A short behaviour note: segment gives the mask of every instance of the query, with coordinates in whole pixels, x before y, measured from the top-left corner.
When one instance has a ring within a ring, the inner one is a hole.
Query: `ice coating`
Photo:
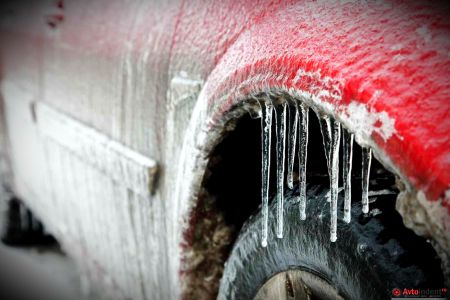
[[[351,179],[352,165],[353,149],[353,145],[354,135],[345,130],[342,131],[343,153],[343,182],[345,195],[344,198],[344,221],[348,224],[351,220]]]
[[[362,212],[364,213],[368,213],[369,211],[369,201],[368,197],[369,193],[369,182],[371,163],[372,154],[372,150],[369,148],[362,148]]]
[[[298,105],[295,101],[290,103],[288,103],[289,121],[287,129],[288,135],[288,163],[287,180],[287,184],[290,190],[294,188],[293,181],[293,172],[294,166],[295,154],[297,139],[297,130],[299,115]]]
[[[268,102],[264,103],[260,103],[261,107],[261,111],[262,153],[262,211],[263,219],[262,238],[261,243],[263,247],[267,247],[268,229],[268,212],[269,182],[270,178],[269,174],[270,168],[271,145],[272,119],[272,113],[273,107],[271,103]]]
[[[285,166],[284,168],[285,160],[286,132],[286,121],[287,103],[283,102],[282,104],[275,106],[276,122],[276,139],[277,173],[277,219],[276,234],[278,238],[283,238],[283,220],[284,198],[284,180]]]
[[[301,113],[298,127],[299,133],[299,152],[298,150],[299,158],[299,177],[300,181],[299,196],[299,201],[300,219],[305,221],[306,217],[306,174],[307,156],[308,134],[309,113],[309,109],[306,105],[302,104],[300,106]]]

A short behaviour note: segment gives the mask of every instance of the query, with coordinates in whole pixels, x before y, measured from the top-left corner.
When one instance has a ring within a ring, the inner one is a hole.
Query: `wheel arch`
[[[186,236],[192,228],[189,223],[201,189],[208,162],[208,156],[220,142],[226,131],[232,130],[236,120],[254,108],[247,101],[265,95],[278,97],[285,95],[308,102],[312,106],[334,117],[355,133],[356,139],[360,145],[371,147],[379,161],[388,169],[401,178],[405,188],[398,200],[398,208],[406,225],[420,235],[433,238],[442,257],[447,256],[450,250],[449,229],[450,200],[449,195],[450,179],[445,171],[450,167],[448,159],[448,140],[445,136],[450,126],[444,115],[448,107],[445,100],[450,94],[450,86],[445,82],[446,70],[449,60],[445,55],[450,49],[447,39],[448,30],[435,25],[443,22],[437,7],[409,8],[403,4],[394,9],[390,8],[389,17],[395,20],[383,24],[382,32],[376,30],[377,23],[373,21],[384,14],[387,10],[371,8],[365,16],[356,20],[354,27],[342,29],[342,21],[352,21],[352,15],[339,15],[340,26],[335,34],[325,37],[336,24],[330,21],[319,29],[308,27],[307,23],[316,20],[317,7],[297,8],[287,7],[243,32],[226,52],[209,76],[197,100],[185,137],[177,176],[175,196],[178,210],[184,221],[180,226],[182,250],[186,245]],[[308,8],[314,11],[299,17],[301,23],[292,21]],[[437,130],[430,129],[433,123],[439,123]],[[421,20],[417,17],[421,12],[427,16]],[[325,19],[329,13],[319,12]],[[423,31],[427,31],[430,35],[424,38]],[[439,60],[445,62],[440,66],[436,65]],[[282,14],[286,16],[282,21],[278,20]],[[420,83],[417,78],[428,78]],[[356,42],[351,43],[351,37],[356,38]],[[300,31],[293,36],[293,29]],[[395,32],[403,32],[404,36],[400,36]],[[350,38],[341,34],[348,33]],[[312,36],[314,41],[307,41]]]

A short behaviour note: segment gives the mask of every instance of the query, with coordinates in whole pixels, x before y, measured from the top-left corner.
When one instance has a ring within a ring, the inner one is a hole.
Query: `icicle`
[[[345,130],[344,129],[342,133],[343,137],[343,180],[345,194],[344,205],[344,222],[349,223],[351,219],[351,180],[352,164],[353,146],[354,134],[350,133]]]
[[[331,128],[331,123],[329,116],[323,115],[319,115],[318,114],[320,127],[323,139],[323,141],[325,152],[326,159],[328,168],[329,168],[329,152],[331,140],[331,133],[332,135]]]
[[[340,134],[341,128],[339,122],[333,120],[331,123],[331,128],[332,136],[329,154],[330,160],[329,164],[330,182],[331,197],[330,210],[331,221],[330,230],[330,238],[331,242],[335,242],[337,239],[337,203],[338,193],[339,171],[339,154]]]
[[[299,124],[299,166],[300,188],[299,200],[300,216],[301,221],[306,219],[306,174],[307,156],[308,134],[309,113],[309,109],[306,105],[302,104],[300,105],[301,113],[301,118]]]
[[[283,238],[283,220],[284,198],[284,172],[285,156],[286,116],[287,105],[284,101],[282,104],[275,106],[276,118],[276,135],[277,141],[276,143],[277,161],[277,219],[276,234],[278,238]]]
[[[362,212],[364,213],[368,213],[369,211],[369,203],[368,194],[369,186],[369,182],[371,163],[372,150],[369,148],[362,148]]]
[[[268,211],[269,183],[271,147],[272,113],[273,107],[271,103],[265,102],[267,103],[260,103],[261,107],[261,127],[262,149],[262,212],[263,216],[262,237],[261,243],[263,247],[267,247],[268,231]]]
[[[288,129],[288,163],[287,180],[287,184],[290,189],[293,189],[293,172],[295,157],[295,153],[297,137],[297,128],[299,111],[298,110],[298,106],[296,102],[288,104],[289,110],[289,121],[287,131]]]
[[[328,168],[328,171],[330,179],[330,215],[331,219],[330,230],[330,238],[331,242],[335,242],[337,239],[337,205],[339,170],[339,153],[340,131],[340,123],[334,120],[332,120],[327,116],[321,116],[319,118],[323,139]]]

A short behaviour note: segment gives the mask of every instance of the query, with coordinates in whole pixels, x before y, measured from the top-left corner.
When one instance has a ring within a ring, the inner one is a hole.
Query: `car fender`
[[[433,237],[445,252],[450,252],[449,233],[450,194],[449,151],[450,141],[448,134],[450,127],[449,111],[450,27],[445,17],[449,7],[441,4],[396,2],[378,5],[367,3],[333,3],[317,1],[287,5],[257,21],[243,31],[220,59],[208,78],[198,98],[184,141],[180,167],[178,174],[176,197],[183,211],[190,212],[198,193],[207,163],[207,155],[219,141],[228,122],[246,112],[243,102],[262,94],[277,95],[285,94],[302,99],[318,109],[332,115],[355,133],[356,140],[363,146],[370,146],[379,160],[401,178],[406,185],[400,199],[412,199],[401,212],[407,224],[420,234]],[[186,183],[185,178],[193,179]]]

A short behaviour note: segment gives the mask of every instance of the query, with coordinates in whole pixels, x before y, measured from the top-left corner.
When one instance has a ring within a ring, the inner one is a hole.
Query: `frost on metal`
[[[42,103],[36,104],[36,114],[40,131],[42,135],[54,141],[82,160],[98,169],[112,179],[124,185],[133,191],[143,196],[149,196],[154,189],[155,178],[157,171],[157,162],[138,153],[113,140],[91,128],[61,113]]]
[[[181,71],[177,76],[173,77],[170,83],[170,89],[169,94],[170,104],[169,102],[170,109],[179,105],[183,102],[191,98],[195,99],[199,92],[203,84],[203,80],[194,79],[190,78],[186,71]]]
[[[6,124],[4,103],[2,98],[0,96],[0,197],[5,191],[6,186],[11,184],[10,182],[12,177],[11,172],[11,167],[9,161],[8,140]]]
[[[368,144],[368,141],[373,132],[377,133],[386,141],[396,133],[395,126],[395,120],[384,111],[378,112],[368,110],[366,105],[352,101],[346,108],[342,117],[348,128],[352,128],[357,133],[355,137],[358,142],[362,144]]]

